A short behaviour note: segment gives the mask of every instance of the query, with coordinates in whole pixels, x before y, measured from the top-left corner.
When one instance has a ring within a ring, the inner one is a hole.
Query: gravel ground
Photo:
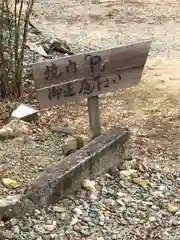
[[[0,229],[3,239],[31,240],[62,239],[90,239],[101,240],[105,239],[154,240],[180,240],[180,178],[179,174],[180,162],[180,151],[179,136],[180,132],[179,119],[179,89],[180,19],[180,6],[177,0],[172,2],[168,0],[160,1],[156,0],[140,1],[99,1],[73,1],[65,0],[63,1],[37,1],[34,10],[36,16],[32,22],[48,37],[55,36],[67,41],[76,53],[118,46],[124,44],[141,41],[147,39],[152,39],[153,43],[140,88],[109,94],[102,98],[101,107],[102,126],[103,130],[113,126],[129,126],[134,134],[128,145],[128,151],[134,159],[146,160],[148,166],[145,171],[138,171],[131,176],[124,178],[124,172],[120,171],[120,176],[116,178],[107,174],[95,179],[97,199],[94,194],[83,190],[53,206],[43,209],[35,209],[34,213],[21,219],[13,219],[9,222],[0,222]],[[23,191],[24,187],[42,171],[61,159],[61,143],[64,139],[57,135],[47,134],[43,132],[40,136],[36,134],[19,144],[11,141],[0,142],[0,178],[7,177],[14,178],[21,182],[23,187],[17,190],[19,192]],[[42,111],[39,122],[43,123],[44,116],[50,116],[49,123],[72,126],[83,132],[87,132],[88,121],[87,110],[84,103],[76,103],[66,107],[62,106],[55,110]],[[32,54],[26,56],[26,65],[42,58]],[[0,186],[0,196],[6,196],[14,193]],[[152,164],[155,168],[149,168]]]
[[[63,141],[65,137],[59,134],[53,134],[49,132],[45,134],[35,134],[30,137],[23,138],[11,140],[3,141],[0,144],[0,154],[1,158],[0,163],[1,163],[0,168],[0,179],[6,178],[10,178],[16,180],[20,185],[20,187],[14,190],[10,190],[6,188],[0,183],[0,195],[1,197],[9,195],[16,193],[22,193],[27,185],[34,179],[43,171],[48,167],[49,167],[53,164],[58,163],[62,158],[62,149]],[[7,149],[7,151],[4,150]]]
[[[161,57],[166,55],[166,57],[179,56],[180,42],[179,43],[180,25],[179,26],[180,17],[179,4],[177,0],[172,2],[168,0],[161,1],[157,0],[155,1],[148,0],[143,2],[139,0],[135,1],[130,0],[126,1],[111,1],[101,0],[94,1],[90,0],[84,1],[73,1],[64,0],[59,3],[55,1],[38,1],[35,5],[35,11],[37,18],[33,19],[33,23],[47,36],[55,36],[67,40],[69,44],[71,44],[76,52],[85,52],[87,49],[90,50],[104,49],[147,39],[152,39],[153,43],[150,56]]]
[[[31,240],[48,240],[53,239],[58,240],[75,239],[104,240],[116,239],[131,240],[164,240],[179,239],[180,233],[180,175],[176,173],[171,173],[163,172],[157,169],[146,169],[145,164],[140,164],[140,159],[137,161],[133,160],[125,161],[126,165],[121,165],[121,169],[116,177],[107,173],[101,176],[95,180],[95,186],[96,190],[90,191],[83,189],[53,206],[43,209],[35,209],[33,214],[25,216],[20,220],[11,218],[10,222],[6,222],[6,230],[2,234],[6,239]]]

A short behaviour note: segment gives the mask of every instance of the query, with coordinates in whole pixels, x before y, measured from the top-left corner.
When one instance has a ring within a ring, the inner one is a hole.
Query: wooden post
[[[100,118],[99,101],[99,97],[98,95],[96,96],[90,97],[86,100],[88,100],[88,106],[89,122],[90,128],[92,132],[92,139],[96,138],[97,137],[101,134]]]

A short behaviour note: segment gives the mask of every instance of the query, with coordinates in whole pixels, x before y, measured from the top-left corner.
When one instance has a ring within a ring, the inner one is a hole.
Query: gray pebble
[[[8,230],[2,232],[2,236],[6,239],[13,239],[15,237],[14,233]]]
[[[11,226],[13,226],[17,224],[18,220],[15,218],[11,218],[10,221]]]
[[[19,235],[20,231],[20,229],[18,225],[15,225],[12,229],[15,234],[18,235]]]
[[[90,236],[91,232],[87,229],[84,229],[80,230],[81,234],[85,237],[86,237]]]
[[[47,234],[46,233],[46,231],[43,226],[39,225],[35,225],[34,228],[35,231],[41,235]]]
[[[54,206],[52,210],[55,212],[62,213],[66,212],[66,209],[63,207],[58,206]]]

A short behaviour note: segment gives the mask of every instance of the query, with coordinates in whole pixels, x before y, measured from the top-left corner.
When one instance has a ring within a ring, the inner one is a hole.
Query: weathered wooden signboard
[[[144,66],[146,62],[151,44],[151,41],[139,43],[130,45],[101,51],[83,54],[65,57],[59,59],[41,62],[33,65],[33,71],[37,93],[38,100],[41,108],[44,108],[76,101],[86,98],[88,99],[89,118],[92,131],[97,133],[97,136],[100,132],[100,123],[98,99],[99,94],[113,91],[138,85],[139,81],[140,81]]]

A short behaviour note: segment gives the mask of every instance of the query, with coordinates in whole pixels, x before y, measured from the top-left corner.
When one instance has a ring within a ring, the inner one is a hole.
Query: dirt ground
[[[128,126],[133,134],[127,148],[128,154],[132,154],[133,158],[142,158],[152,165],[159,166],[168,170],[177,170],[180,166],[180,143],[179,139],[180,131],[180,112],[179,110],[180,98],[179,94],[180,90],[180,70],[179,66],[180,46],[180,6],[177,0],[172,1],[168,0],[125,1],[111,0],[72,1],[68,0],[56,1],[39,0],[35,3],[32,21],[35,26],[47,36],[55,36],[68,42],[76,53],[108,48],[141,41],[149,39],[153,41],[152,46],[140,85],[134,88],[119,91],[101,96],[100,106],[102,127],[103,131],[111,127],[118,126]],[[1,157],[0,165],[4,167],[1,173],[1,177],[12,177],[19,180],[26,184],[49,166],[59,160],[58,151],[61,151],[61,144],[58,149],[54,144],[60,140],[55,140],[50,138],[47,143],[38,143],[32,140],[28,143],[16,146],[14,142],[11,141],[3,143],[0,147]],[[81,102],[59,107],[57,112],[43,110],[40,119],[43,122],[44,117],[48,115],[50,124],[64,125],[65,124],[77,129],[80,132],[88,132],[88,116],[86,103]],[[13,152],[14,156],[12,158],[12,148],[16,149]],[[10,192],[5,191],[5,194]]]
[[[55,1],[39,1],[35,6],[36,19],[34,21],[37,27],[43,31],[46,35],[59,37],[68,41],[78,52],[81,51],[103,49],[129,43],[151,39],[153,43],[140,85],[135,88],[108,94],[102,97],[101,104],[101,118],[103,129],[119,125],[128,126],[134,133],[134,138],[138,138],[137,142],[133,142],[130,147],[134,146],[132,154],[136,155],[135,148],[142,157],[147,157],[150,161],[160,161],[161,166],[175,165],[175,169],[179,163],[179,96],[180,86],[179,82],[180,78],[179,64],[180,34],[180,6],[177,1],[164,0],[164,1],[157,0],[135,1],[130,0],[124,1],[111,0],[71,1],[65,0],[60,3]],[[65,111],[64,114],[69,116],[69,124],[78,128],[83,121],[81,128],[87,129],[88,123],[87,109],[77,104],[76,105],[77,112],[73,111],[73,107]],[[171,159],[172,155],[177,157]]]

